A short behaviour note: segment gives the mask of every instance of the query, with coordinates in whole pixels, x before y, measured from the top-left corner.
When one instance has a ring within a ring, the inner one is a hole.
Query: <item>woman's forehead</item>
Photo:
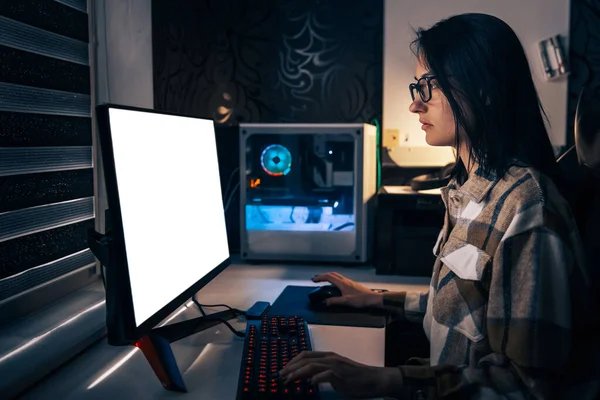
[[[424,64],[421,59],[422,58],[419,58],[416,63],[415,74],[415,79],[417,80],[423,77],[430,76],[431,76],[431,74],[429,70]]]

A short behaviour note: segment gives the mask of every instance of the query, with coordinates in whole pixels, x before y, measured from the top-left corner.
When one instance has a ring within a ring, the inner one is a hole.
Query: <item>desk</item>
[[[231,400],[235,399],[243,345],[243,339],[235,336],[222,324],[171,344],[188,390],[185,394],[170,392],[163,389],[140,351],[131,347],[113,347],[108,345],[105,339],[93,346],[24,395],[25,399],[194,399]],[[287,285],[317,286],[309,280],[315,274],[335,271],[373,288],[381,288],[395,291],[408,290],[427,291],[428,278],[376,275],[372,267],[353,267],[285,265],[278,264],[260,265],[232,264],[198,293],[197,297],[200,303],[207,304],[225,303],[235,308],[247,309],[257,301],[268,301],[272,303]],[[310,325],[309,329],[315,350],[333,351],[362,363],[383,367],[385,335],[384,329]],[[175,322],[199,316],[199,311],[192,305],[184,306],[178,310],[184,310],[170,322]],[[338,398],[328,385],[322,387],[323,399],[333,399]],[[244,319],[230,321],[236,329],[243,329],[245,325]],[[218,310],[206,308],[209,313]]]

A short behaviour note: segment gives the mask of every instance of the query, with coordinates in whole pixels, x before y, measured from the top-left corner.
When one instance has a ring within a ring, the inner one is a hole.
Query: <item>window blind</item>
[[[13,301],[23,294],[82,270],[95,268],[95,260],[87,245],[87,230],[94,227],[94,197],[92,151],[92,126],[90,108],[90,72],[88,52],[89,33],[86,0],[20,0],[0,3],[0,305]]]

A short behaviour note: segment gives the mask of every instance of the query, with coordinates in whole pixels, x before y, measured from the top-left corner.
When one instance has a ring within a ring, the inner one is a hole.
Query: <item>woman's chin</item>
[[[426,137],[426,142],[428,145],[437,147],[438,146],[444,146],[443,141],[439,140],[439,138],[435,138],[434,135],[427,134]]]
[[[428,145],[438,147],[442,147],[453,146],[454,142],[443,137],[441,137],[432,132],[426,132],[425,140]]]

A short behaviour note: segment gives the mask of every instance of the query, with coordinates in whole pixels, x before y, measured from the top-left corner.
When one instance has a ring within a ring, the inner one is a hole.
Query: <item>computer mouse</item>
[[[338,297],[342,295],[341,291],[337,287],[333,285],[324,285],[317,288],[310,292],[308,296],[311,304],[316,305],[322,305],[323,301],[328,298],[333,297]]]

